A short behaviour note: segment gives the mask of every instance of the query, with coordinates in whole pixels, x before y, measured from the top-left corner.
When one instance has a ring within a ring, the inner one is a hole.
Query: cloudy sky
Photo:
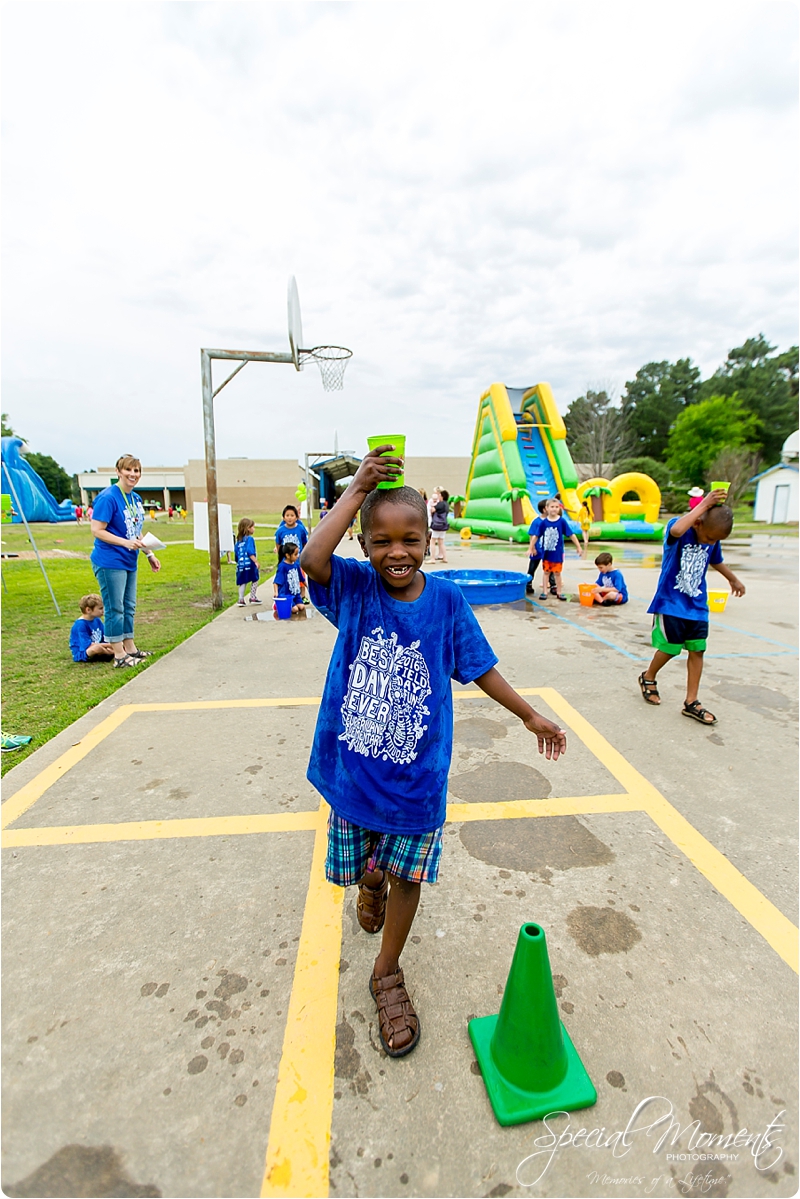
[[[293,457],[334,445],[361,450],[369,433],[406,431],[409,454],[468,454],[478,397],[493,380],[517,386],[548,380],[562,409],[589,385],[623,386],[645,362],[689,355],[709,374],[732,346],[759,332],[784,349],[796,340],[797,7],[791,3],[435,3],[190,3],[7,3],[4,7],[4,309],[3,409],[35,450],[54,455],[70,472],[109,463],[130,450],[153,466],[203,456],[199,347],[286,351],[286,278],[298,277],[306,343],[342,343],[354,350],[342,393],[324,393],[315,367],[250,364],[216,400],[219,456]]]

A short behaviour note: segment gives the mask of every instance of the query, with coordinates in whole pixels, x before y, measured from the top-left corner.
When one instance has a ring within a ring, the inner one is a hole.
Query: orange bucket
[[[594,603],[595,584],[580,583],[579,586],[579,601],[582,606],[592,607]]]

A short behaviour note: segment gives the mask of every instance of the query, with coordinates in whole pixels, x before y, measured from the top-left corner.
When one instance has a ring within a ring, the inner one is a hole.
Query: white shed
[[[800,472],[798,468],[798,454],[800,447],[800,431],[796,431],[787,438],[782,448],[781,461],[752,479],[757,483],[754,510],[754,521],[778,524],[798,522],[800,511]]]

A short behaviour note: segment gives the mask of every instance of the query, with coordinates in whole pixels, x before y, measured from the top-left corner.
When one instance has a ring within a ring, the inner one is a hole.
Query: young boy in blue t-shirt
[[[725,502],[728,491],[721,489],[710,492],[698,505],[682,516],[671,520],[666,527],[661,573],[655,596],[647,611],[654,614],[652,643],[656,651],[649,667],[638,679],[644,701],[652,705],[661,705],[655,676],[662,667],[686,648],[688,652],[686,697],[682,714],[708,726],[716,725],[716,717],[699,704],[698,693],[708,635],[707,568],[712,566],[729,581],[733,596],[744,596],[745,587],[723,562],[720,542],[728,538],[733,526],[733,512]]]
[[[627,603],[629,598],[624,578],[621,571],[613,569],[613,556],[607,552],[601,552],[595,559],[595,564],[598,568],[599,574],[595,585],[594,598],[594,603],[601,605],[608,606]]]
[[[410,1001],[399,962],[419,902],[421,882],[436,882],[445,817],[447,781],[452,751],[452,677],[464,684],[474,681],[485,693],[512,712],[538,737],[539,750],[555,760],[566,750],[565,732],[532,709],[495,670],[497,659],[460,590],[450,581],[421,571],[430,537],[426,502],[413,488],[377,489],[377,483],[393,480],[402,468],[402,459],[380,456],[394,448],[384,444],[366,455],[344,495],[312,534],[300,560],[308,576],[312,601],[340,632],[330,661],[307,776],[330,805],[326,878],[336,885],[358,884],[358,923],[368,932],[384,931],[369,986],[378,1008],[380,1041],[389,1056],[400,1057],[413,1050],[420,1037],[420,1021]],[[361,510],[360,544],[368,561],[335,557],[334,552],[355,513]]]
[[[562,594],[562,574],[564,558],[564,538],[569,537],[574,543],[580,557],[584,556],[581,545],[562,513],[562,505],[558,499],[553,498],[546,502],[545,513],[536,534],[531,536],[531,551],[540,554],[543,560],[543,588],[548,574],[555,577],[556,594],[559,600],[565,602],[567,597]],[[540,595],[540,601],[548,598],[544,589]]]
[[[544,516],[547,500],[541,500],[538,505],[539,516],[534,518],[529,528],[529,560],[527,573],[529,577],[525,593],[532,594],[534,590],[534,579],[536,571],[542,560],[540,551],[537,546],[537,540]],[[543,588],[547,584],[543,581]]]
[[[81,617],[74,622],[70,632],[70,649],[74,662],[79,663],[94,661],[112,660],[114,656],[113,646],[104,640],[104,628],[103,619],[104,609],[102,599],[99,595],[91,593],[83,596],[79,602]]]
[[[290,596],[293,602],[292,607],[293,612],[302,611],[304,606],[306,582],[305,576],[299,564],[298,547],[293,543],[285,543],[283,549],[283,557],[277,568],[273,581],[273,589],[274,597],[283,596]]]

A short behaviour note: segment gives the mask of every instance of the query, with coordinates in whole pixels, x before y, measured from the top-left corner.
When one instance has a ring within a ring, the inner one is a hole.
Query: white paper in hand
[[[141,538],[142,542],[148,550],[161,550],[166,548],[166,545],[150,532],[148,530]]]

